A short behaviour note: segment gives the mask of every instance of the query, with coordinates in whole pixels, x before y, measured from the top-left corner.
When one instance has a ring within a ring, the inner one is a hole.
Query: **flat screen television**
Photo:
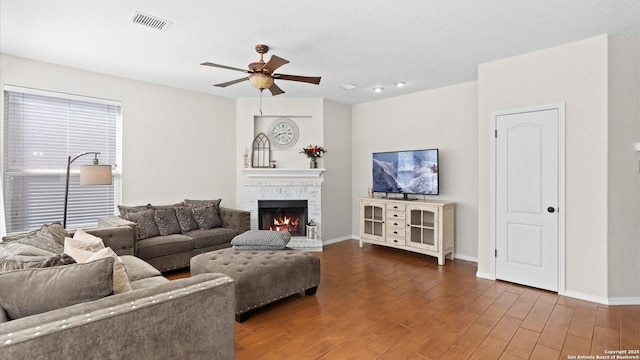
[[[373,177],[373,192],[396,193],[402,193],[404,199],[408,199],[407,194],[439,195],[439,181],[438,149],[427,149],[425,150],[416,150],[373,153],[373,165],[372,169]]]

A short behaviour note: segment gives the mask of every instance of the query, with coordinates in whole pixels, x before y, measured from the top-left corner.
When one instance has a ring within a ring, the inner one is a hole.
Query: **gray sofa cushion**
[[[9,241],[28,245],[57,254],[63,252],[63,246],[65,237],[69,237],[69,234],[59,222],[56,222],[48,225],[46,224],[39,229],[26,233],[8,236],[3,238],[4,241]]]
[[[197,249],[209,247],[226,243],[230,243],[231,241],[237,234],[236,230],[225,228],[219,227],[214,229],[204,230],[196,230],[185,233],[184,235],[191,237],[194,241],[194,247]]]
[[[155,222],[153,215],[153,210],[143,210],[145,211],[134,212],[130,212],[126,214],[125,219],[134,222],[136,226],[138,234],[138,240],[140,240],[160,235],[160,232]]]
[[[0,272],[3,272],[22,269],[37,268],[43,268],[62,265],[67,265],[77,263],[73,258],[66,254],[58,254],[51,256],[23,256],[19,255],[0,258]]]
[[[157,236],[146,239],[140,240],[137,243],[137,256],[146,259],[166,255],[178,253],[188,252],[195,248],[193,239],[187,236],[179,234],[171,234],[173,235],[161,236]]]
[[[132,286],[132,290],[136,290],[149,288],[157,286],[165,283],[171,281],[166,278],[162,276],[153,276],[155,277],[146,278],[137,280],[132,282],[131,285]]]
[[[177,218],[174,208],[160,208],[154,210],[153,214],[155,222],[159,230],[160,235],[163,236],[173,234],[177,234],[181,233],[181,228]]]
[[[291,238],[291,234],[289,232],[285,232],[261,230],[250,230],[235,237],[231,242],[234,249],[241,250],[280,250],[285,249]]]
[[[106,258],[83,264],[77,264],[40,269],[17,270],[8,272],[0,273],[0,307],[4,309],[9,319],[15,319],[40,313],[84,302],[91,301],[110,295],[112,291],[113,268],[114,258]]]
[[[155,268],[151,265],[143,260],[137,257],[130,255],[124,255],[120,257],[126,268],[129,278],[132,283],[138,280],[152,277],[161,276],[160,271]]]

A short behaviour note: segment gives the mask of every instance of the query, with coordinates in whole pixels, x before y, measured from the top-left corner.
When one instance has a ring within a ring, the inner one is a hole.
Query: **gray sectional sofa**
[[[231,240],[237,235],[250,229],[250,212],[220,207],[220,200],[187,200],[176,204],[156,206],[152,205],[132,206],[120,206],[120,216],[114,216],[99,218],[98,223],[99,228],[124,226],[133,228],[132,246],[134,255],[144,260],[162,272],[189,267],[191,258],[196,255],[215,250],[231,247]],[[206,218],[202,219],[197,217],[198,209],[213,207],[211,215],[217,217],[213,224],[207,223]],[[178,212],[179,226],[171,226],[162,216]],[[180,210],[186,209],[187,218],[180,218]],[[189,213],[199,220],[189,219]],[[161,230],[153,228],[154,224]]]
[[[235,355],[235,285],[232,279],[222,274],[203,274],[184,279],[170,281],[160,275],[159,271],[144,261],[134,256],[133,228],[129,226],[120,226],[86,231],[103,239],[104,245],[112,248],[120,257],[125,264],[133,290],[71,305],[44,312],[13,319],[8,316],[10,311],[0,307],[0,358],[7,359],[233,359]],[[108,272],[112,271],[113,257],[84,264],[63,265],[41,269],[12,270],[0,273],[0,291],[4,297],[24,291],[24,304],[37,303],[40,298],[45,305],[59,300],[77,282],[92,282],[84,269],[74,274],[79,277],[59,283],[67,286],[56,286],[59,276],[49,277],[49,272],[55,272],[59,275],[75,266],[99,266],[101,261],[106,262]],[[26,273],[30,281],[46,274],[47,278],[41,286],[28,286],[20,282],[6,280]]]

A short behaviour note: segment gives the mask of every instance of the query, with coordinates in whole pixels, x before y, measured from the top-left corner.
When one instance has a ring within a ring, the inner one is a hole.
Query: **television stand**
[[[421,200],[409,203],[400,199],[360,198],[360,247],[367,243],[395,248],[437,257],[439,265],[445,265],[445,257],[454,260],[454,202],[444,201],[427,201]]]

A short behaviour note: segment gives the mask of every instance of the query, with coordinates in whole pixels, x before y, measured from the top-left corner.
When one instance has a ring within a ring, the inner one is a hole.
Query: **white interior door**
[[[499,114],[495,116],[496,133],[495,158],[495,210],[496,260],[495,264],[496,278],[548,290],[558,291],[559,213],[559,108]]]

